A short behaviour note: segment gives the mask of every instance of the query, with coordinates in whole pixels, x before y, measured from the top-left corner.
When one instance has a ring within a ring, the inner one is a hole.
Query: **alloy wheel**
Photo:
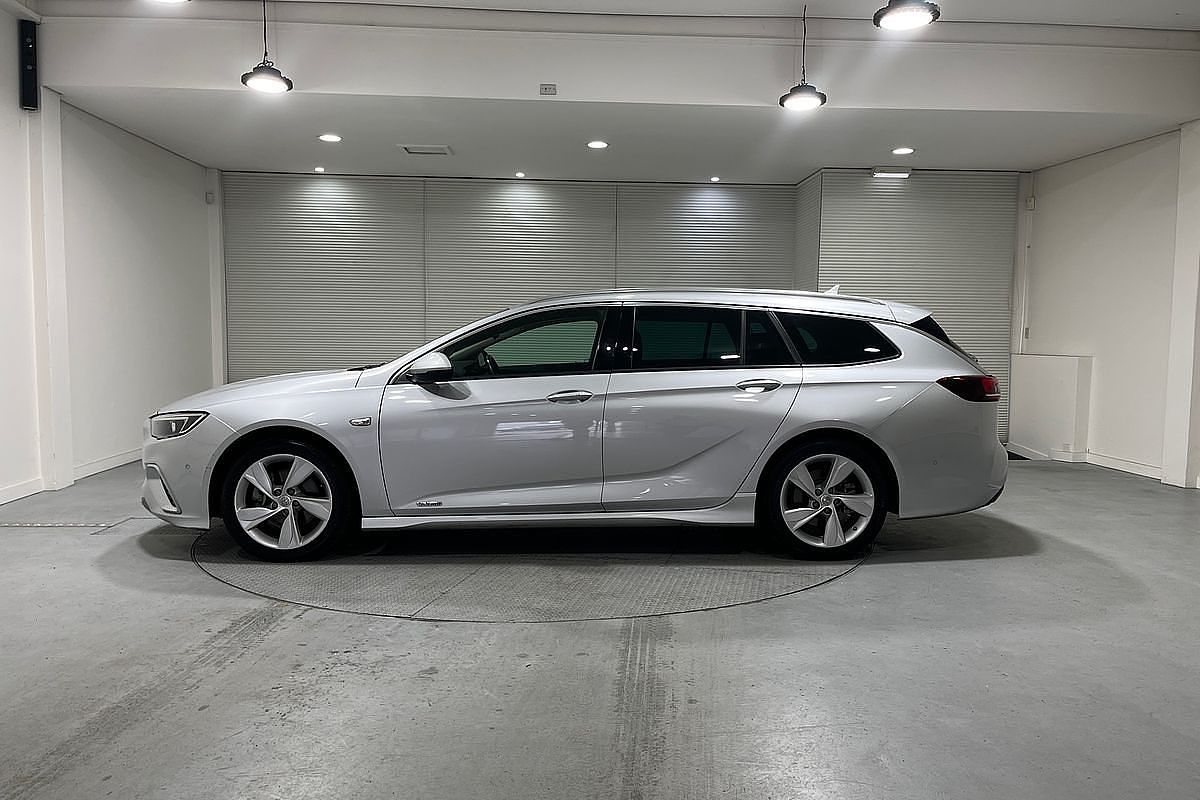
[[[327,525],[332,509],[332,498],[327,478],[317,466],[302,457],[289,454],[280,454],[263,458],[250,465],[240,477],[233,498],[236,518],[243,531],[256,542],[271,549],[290,550],[309,544],[319,536]]]
[[[811,546],[821,548],[836,548],[852,542],[866,530],[876,509],[876,500],[873,486],[865,470],[850,458],[837,454],[819,454],[804,459],[789,472],[781,489],[779,501],[783,520],[794,537]]]

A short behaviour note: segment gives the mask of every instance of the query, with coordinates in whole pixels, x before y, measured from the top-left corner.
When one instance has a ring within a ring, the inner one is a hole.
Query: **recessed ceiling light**
[[[719,182],[721,180],[719,176],[711,176],[709,180],[714,183]]]
[[[157,2],[165,4],[181,4],[190,0],[156,0]]]
[[[599,140],[588,141],[587,146],[592,149],[604,149],[608,147],[608,143],[604,141]]]
[[[936,3],[925,0],[889,0],[886,6],[878,10],[872,20],[877,27],[888,30],[902,31],[915,29],[935,22],[940,16],[940,8]]]
[[[318,137],[320,141],[331,143],[337,143],[342,141],[342,137],[340,135],[333,133],[324,133]]]
[[[319,173],[324,173],[326,168],[322,166],[318,166],[314,168],[314,172]]]
[[[518,178],[522,178],[526,177],[526,173],[522,172],[519,171],[515,173],[515,177]]]
[[[893,155],[910,155],[915,152],[914,148],[906,146],[902,146],[896,148],[891,151]]]
[[[908,167],[892,167],[880,166],[873,168],[873,177],[880,178],[893,178],[906,179],[910,177],[911,171]]]

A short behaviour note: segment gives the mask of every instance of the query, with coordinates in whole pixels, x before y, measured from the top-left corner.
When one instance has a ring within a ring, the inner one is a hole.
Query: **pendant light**
[[[797,111],[813,110],[825,104],[827,100],[827,95],[806,82],[806,67],[807,7],[805,4],[802,14],[802,20],[803,30],[801,43],[800,82],[779,98],[779,105],[786,109]]]
[[[279,71],[268,57],[267,36],[267,0],[263,0],[263,33],[264,51],[262,61],[251,70],[241,76],[241,82],[248,87],[260,92],[274,94],[284,93],[293,89],[293,82]]]
[[[940,16],[940,8],[937,3],[926,0],[889,0],[886,6],[878,10],[873,17],[874,25],[882,29],[901,31],[912,30],[932,23],[938,20]]]

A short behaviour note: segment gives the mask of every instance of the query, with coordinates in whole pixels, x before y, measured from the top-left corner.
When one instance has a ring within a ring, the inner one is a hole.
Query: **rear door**
[[[609,511],[705,508],[720,505],[731,498],[783,421],[794,400],[802,380],[802,371],[770,312],[721,307],[646,304],[631,308],[608,389],[605,413],[603,507]]]

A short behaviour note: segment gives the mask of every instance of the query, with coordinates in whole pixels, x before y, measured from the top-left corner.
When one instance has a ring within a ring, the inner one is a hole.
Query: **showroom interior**
[[[1179,798],[1200,796],[1200,578],[1200,63],[1200,2],[1184,0],[477,0],[0,0],[0,375],[0,542],[0,797],[9,798],[968,798]],[[1001,385],[996,431],[1010,454],[1007,488],[993,506],[952,517],[890,520],[872,548],[850,562],[791,560],[744,527],[642,526],[366,532],[324,559],[297,565],[247,560],[215,522],[208,533],[169,526],[140,505],[146,417],[182,398],[239,380],[387,362],[474,320],[541,297],[628,288],[717,288],[833,292],[924,307]]]

